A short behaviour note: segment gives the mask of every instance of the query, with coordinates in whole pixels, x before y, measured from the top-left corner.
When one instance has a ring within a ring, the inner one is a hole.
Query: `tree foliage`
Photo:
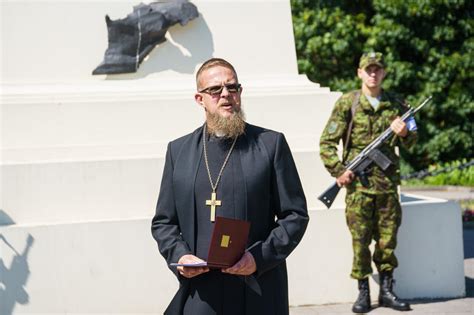
[[[298,60],[299,71],[306,74],[310,80],[332,89],[345,92],[360,87],[360,81],[355,75],[361,53],[368,51],[378,51],[383,52],[387,66],[387,76],[384,82],[384,88],[398,93],[404,96],[410,104],[417,105],[430,94],[434,99],[418,115],[419,144],[409,152],[402,151],[402,156],[412,171],[425,168],[434,163],[447,162],[464,158],[470,160],[474,154],[474,133],[473,128],[474,114],[474,57],[474,25],[473,12],[474,2],[466,0],[338,0],[292,0],[293,22]]]

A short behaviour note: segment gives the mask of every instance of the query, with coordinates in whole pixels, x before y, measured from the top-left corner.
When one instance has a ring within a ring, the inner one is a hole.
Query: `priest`
[[[204,63],[196,73],[197,91],[194,96],[196,103],[204,109],[206,119],[203,125],[191,133],[169,143],[155,215],[152,220],[151,230],[160,252],[168,263],[186,264],[206,261],[213,228],[216,216],[245,220],[251,223],[246,250],[240,259],[231,267],[219,269],[210,269],[206,267],[169,267],[175,274],[181,286],[164,314],[220,314],[224,315],[263,314],[289,314],[287,270],[285,260],[298,244],[302,238],[309,220],[305,196],[291,152],[283,134],[246,123],[241,104],[242,87],[233,66],[221,58],[212,58]]]

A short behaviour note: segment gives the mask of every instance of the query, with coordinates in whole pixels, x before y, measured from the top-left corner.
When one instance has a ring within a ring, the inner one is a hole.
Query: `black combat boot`
[[[357,299],[354,304],[352,308],[353,313],[365,313],[370,311],[371,307],[370,295],[369,284],[368,278],[366,278],[362,280],[358,280],[358,284],[359,294]]]
[[[395,294],[392,290],[394,282],[391,272],[380,272],[380,289],[379,296],[378,300],[379,306],[389,307],[395,310],[406,311],[410,310],[410,306],[409,303],[401,301]]]

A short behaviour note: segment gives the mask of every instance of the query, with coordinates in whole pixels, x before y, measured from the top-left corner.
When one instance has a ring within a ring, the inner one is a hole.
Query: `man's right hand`
[[[349,184],[353,181],[354,177],[354,173],[352,171],[348,170],[346,170],[343,174],[336,179],[336,182],[340,188],[341,187]]]
[[[209,267],[187,267],[179,266],[181,267],[177,267],[178,272],[183,276],[187,278],[191,278],[207,272],[209,271]],[[195,263],[204,262],[203,260],[193,255],[189,254],[185,255],[184,255],[179,259],[178,263],[180,264],[184,264]]]

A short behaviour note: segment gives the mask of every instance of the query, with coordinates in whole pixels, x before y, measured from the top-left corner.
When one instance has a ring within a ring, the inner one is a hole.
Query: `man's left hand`
[[[245,275],[243,276],[249,275],[255,272],[256,270],[256,264],[254,259],[251,253],[249,252],[245,252],[244,254],[238,262],[231,267],[224,269],[222,269],[222,272],[231,274],[240,275]]]
[[[391,128],[395,134],[401,137],[405,137],[407,135],[408,131],[406,124],[403,120],[400,119],[400,117],[397,117],[391,124]]]

